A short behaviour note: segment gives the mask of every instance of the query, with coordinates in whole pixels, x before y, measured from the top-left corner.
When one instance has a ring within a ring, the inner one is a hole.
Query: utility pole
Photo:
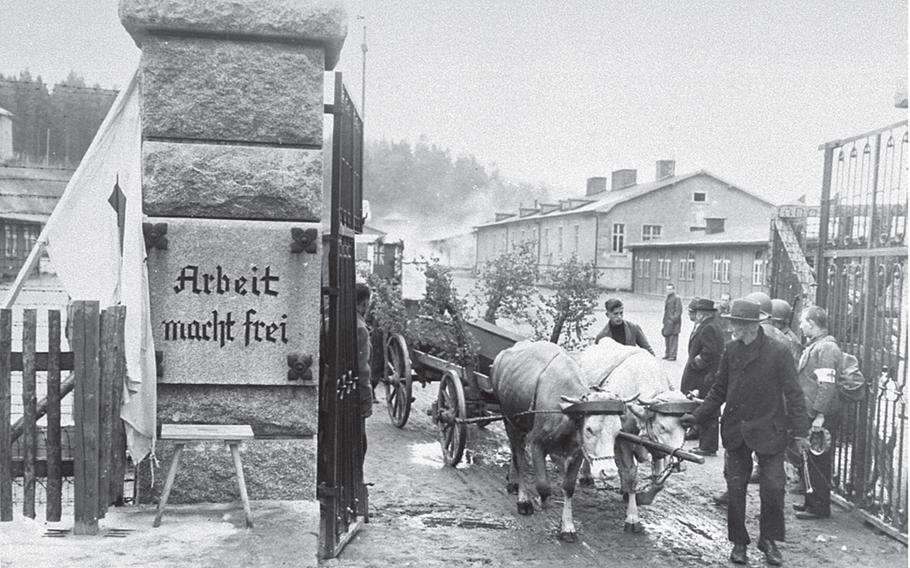
[[[365,120],[365,86],[366,64],[366,55],[368,50],[366,40],[366,27],[364,23],[363,28],[363,40],[361,45],[362,55],[362,84],[361,107],[361,119]],[[358,19],[364,19],[364,16],[358,16]]]

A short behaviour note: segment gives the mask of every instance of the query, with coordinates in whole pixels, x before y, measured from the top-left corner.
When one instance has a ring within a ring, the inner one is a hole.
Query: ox
[[[500,404],[512,453],[509,490],[514,493],[517,479],[517,506],[519,514],[528,515],[534,511],[528,480],[528,468],[526,448],[530,448],[536,490],[544,504],[551,492],[546,470],[547,455],[556,460],[563,475],[562,487],[564,499],[559,538],[575,543],[576,537],[572,511],[572,500],[578,471],[584,457],[596,465],[604,464],[602,460],[613,457],[615,437],[620,429],[624,404],[613,395],[596,388],[592,389],[582,380],[579,366],[568,353],[554,343],[522,341],[496,355],[491,371],[491,379],[494,392]],[[599,408],[595,413],[574,412],[586,404]]]
[[[622,421],[622,430],[674,448],[681,448],[684,443],[685,429],[679,421],[683,412],[691,412],[697,404],[689,400],[671,384],[666,374],[655,357],[639,347],[621,345],[608,337],[574,355],[586,384],[612,392],[628,402]],[[667,456],[651,450],[652,486],[649,492],[636,495],[637,461],[646,461],[650,452],[641,446],[618,438],[614,455],[624,497],[628,502],[624,528],[626,532],[642,532],[637,506],[650,504],[656,493],[662,489]],[[589,480],[591,474],[582,471],[582,484]],[[593,472],[595,483],[599,474],[596,468]],[[679,470],[684,469],[684,463],[678,463]]]

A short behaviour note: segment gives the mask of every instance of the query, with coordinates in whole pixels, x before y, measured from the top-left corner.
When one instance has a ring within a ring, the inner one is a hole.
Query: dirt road
[[[686,472],[673,475],[652,506],[640,508],[644,534],[623,533],[625,506],[618,492],[581,487],[576,493],[573,511],[580,541],[570,545],[557,539],[562,504],[556,499],[530,517],[517,514],[515,497],[506,493],[505,482],[509,452],[501,422],[496,422],[483,429],[469,425],[465,459],[458,468],[444,467],[435,429],[426,413],[436,395],[437,383],[423,389],[415,384],[415,401],[409,422],[402,430],[392,426],[381,403],[368,422],[369,447],[364,478],[374,484],[370,490],[372,519],[336,560],[324,561],[322,565],[358,568],[388,566],[530,566],[570,568],[596,566],[732,566],[727,559],[730,547],[726,539],[725,510],[713,504],[711,496],[723,490],[722,453],[702,465],[690,464]],[[860,566],[878,568],[907,566],[907,547],[873,530],[846,512],[836,508],[832,518],[824,521],[796,521],[790,504],[801,498],[787,494],[787,541],[780,546],[787,566]],[[659,329],[661,298],[627,297],[626,316],[648,330]],[[747,520],[751,535],[758,538],[758,485],[751,485]],[[763,554],[750,546],[750,565],[764,565]],[[663,363],[672,376],[680,376],[682,361]],[[648,333],[656,352],[663,347],[658,334]],[[605,321],[601,311],[596,329]],[[682,337],[688,337],[689,329],[684,325]]]
[[[499,422],[482,429],[470,426],[465,463],[456,468],[444,467],[434,428],[424,412],[435,396],[435,384],[416,391],[415,411],[403,430],[392,427],[381,405],[367,425],[371,443],[364,477],[374,484],[370,491],[372,519],[336,560],[322,562],[326,566],[362,567],[399,566],[559,566],[566,568],[597,566],[726,566],[729,546],[726,540],[725,511],[712,503],[711,496],[722,489],[722,457],[710,458],[704,466],[690,465],[686,472],[673,475],[652,506],[640,508],[645,533],[633,534],[622,532],[625,505],[617,492],[583,487],[576,493],[574,511],[580,542],[571,545],[558,540],[561,503],[555,500],[531,516],[517,515],[515,498],[505,492],[508,453],[504,430]],[[906,566],[908,549],[884,535],[878,535],[839,509],[832,519],[807,524],[788,515],[788,542],[781,545],[787,566],[867,566],[877,568]],[[758,486],[751,486],[748,522],[751,534],[757,535]],[[750,548],[751,564],[763,565],[762,553]],[[795,499],[788,495],[788,506]]]

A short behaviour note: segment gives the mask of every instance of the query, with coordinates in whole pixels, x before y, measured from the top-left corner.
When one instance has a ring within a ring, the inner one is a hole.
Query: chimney
[[[655,181],[659,181],[671,177],[675,176],[675,160],[660,160],[656,162],[656,168]]]
[[[604,192],[607,190],[606,179],[605,177],[590,177],[587,179],[586,196],[590,196],[595,194]]]
[[[612,173],[612,183],[611,190],[616,190],[636,185],[637,171],[633,169],[623,169],[621,170],[617,170]]]
[[[13,156],[12,127],[12,122],[13,114],[6,110],[0,107],[0,163],[12,160]]]

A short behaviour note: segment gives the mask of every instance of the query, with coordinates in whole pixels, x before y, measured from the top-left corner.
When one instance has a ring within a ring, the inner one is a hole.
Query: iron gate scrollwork
[[[907,409],[906,400],[908,344],[907,325],[907,171],[908,137],[907,120],[876,131],[824,144],[824,167],[815,262],[818,285],[816,303],[828,310],[831,334],[838,339],[843,351],[856,355],[870,386],[866,401],[847,406],[835,452],[834,491],[858,507],[869,520],[907,536],[907,464],[906,445]]]
[[[825,157],[820,205],[793,204],[780,207],[772,224],[772,254],[771,295],[788,301],[795,306],[795,314],[813,303],[825,308],[829,316],[829,332],[837,339],[843,351],[857,356],[869,387],[865,401],[847,406],[839,429],[834,458],[833,493],[858,507],[865,519],[906,542],[908,516],[907,417],[907,359],[908,355],[907,298],[908,122],[904,121],[874,131],[821,145]]]
[[[327,105],[326,112],[333,115],[333,126],[331,204],[331,230],[324,238],[327,251],[322,296],[321,364],[317,492],[320,503],[320,556],[326,558],[335,557],[368,517],[368,493],[363,481],[361,440],[364,425],[361,415],[356,366],[357,355],[356,328],[354,235],[362,231],[362,181],[363,123],[343,83],[341,73],[335,73],[334,104]]]

